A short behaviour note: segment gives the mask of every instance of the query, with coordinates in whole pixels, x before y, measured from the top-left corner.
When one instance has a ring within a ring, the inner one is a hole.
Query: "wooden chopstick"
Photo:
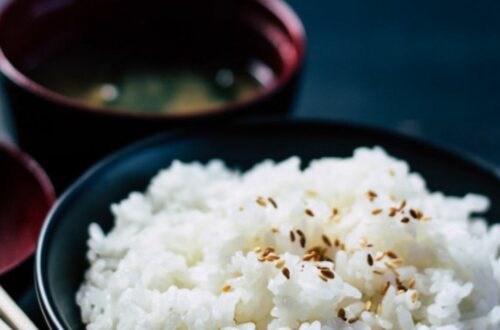
[[[14,330],[8,325],[7,325],[0,317],[0,330]]]
[[[17,330],[38,330],[36,326],[32,322],[17,305],[14,301],[0,285],[0,317],[4,320],[11,325]],[[0,323],[0,329],[2,329],[2,325]],[[10,329],[8,326],[6,329]]]

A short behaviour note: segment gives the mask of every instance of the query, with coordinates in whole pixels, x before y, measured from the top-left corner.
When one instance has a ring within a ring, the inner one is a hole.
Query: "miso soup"
[[[29,70],[29,75],[33,80],[55,92],[91,105],[132,112],[158,112],[185,113],[214,108],[221,105],[251,98],[274,79],[274,72],[260,60],[254,60],[236,63],[223,59],[191,62],[175,61],[160,58],[126,55],[87,49],[83,46],[63,51],[44,60]]]

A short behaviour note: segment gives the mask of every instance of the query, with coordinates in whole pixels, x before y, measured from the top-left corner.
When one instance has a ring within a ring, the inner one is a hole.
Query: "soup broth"
[[[186,113],[213,109],[224,104],[252,98],[275,78],[273,71],[260,60],[251,60],[244,63],[232,63],[221,60],[215,61],[211,60],[206,63],[183,61],[173,61],[165,59],[125,56],[82,48],[77,48],[61,52],[41,62],[29,71],[30,77],[38,83],[56,92],[89,105],[131,112],[152,112]]]

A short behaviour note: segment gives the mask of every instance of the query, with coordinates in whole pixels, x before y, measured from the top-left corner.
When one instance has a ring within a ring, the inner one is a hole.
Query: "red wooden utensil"
[[[18,265],[32,255],[35,250],[39,232],[46,214],[55,200],[55,194],[51,183],[45,173],[35,161],[12,145],[0,142],[0,276]]]

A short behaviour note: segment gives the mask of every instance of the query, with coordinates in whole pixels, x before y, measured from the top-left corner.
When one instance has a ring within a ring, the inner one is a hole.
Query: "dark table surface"
[[[421,0],[417,1],[398,0],[380,1],[289,0],[303,20],[309,40],[308,61],[301,92],[295,111],[296,117],[311,117],[358,122],[399,131],[443,144],[483,158],[500,167],[500,10],[500,0],[452,1]],[[34,294],[32,288],[19,297],[22,306],[31,309],[30,314],[40,324],[41,319],[34,309]],[[0,111],[0,139],[10,138],[5,123],[5,114]]]

